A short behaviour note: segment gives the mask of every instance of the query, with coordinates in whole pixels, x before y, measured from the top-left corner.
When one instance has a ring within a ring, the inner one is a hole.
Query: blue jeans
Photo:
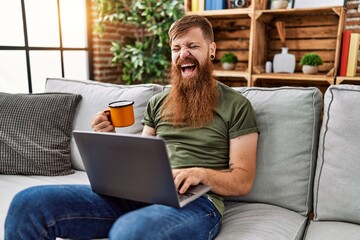
[[[5,240],[55,239],[57,237],[77,239],[90,239],[95,238],[126,239],[214,239],[219,232],[221,225],[221,216],[209,199],[205,195],[181,209],[160,205],[154,205],[99,195],[93,192],[89,186],[85,185],[34,186],[17,194],[12,201],[5,223]]]

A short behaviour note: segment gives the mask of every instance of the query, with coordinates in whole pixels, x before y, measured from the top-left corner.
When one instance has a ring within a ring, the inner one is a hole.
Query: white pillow
[[[163,87],[159,85],[153,84],[125,85],[121,85],[97,82],[90,80],[83,80],[85,81],[64,79],[48,78],[46,82],[45,92],[62,92],[79,94],[83,97],[79,104],[75,114],[74,125],[74,130],[92,130],[91,123],[93,116],[97,113],[107,108],[108,103],[118,100],[129,100],[134,101],[134,106],[135,124],[129,127],[115,129],[118,132],[136,134],[140,134],[143,127],[141,123],[145,110],[148,101],[153,95],[162,91]],[[85,170],[74,139],[71,139],[71,155],[73,167],[78,170]]]

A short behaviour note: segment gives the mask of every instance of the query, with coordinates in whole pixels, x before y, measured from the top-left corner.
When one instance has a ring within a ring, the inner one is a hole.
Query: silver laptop
[[[162,139],[153,137],[144,137],[137,135],[113,133],[102,133],[87,131],[72,131],[82,159],[93,191],[105,195],[133,200],[142,202],[167,205],[178,208],[182,207],[209,191],[212,188],[201,184],[190,188],[185,194],[179,195],[175,187],[171,169],[164,141]]]

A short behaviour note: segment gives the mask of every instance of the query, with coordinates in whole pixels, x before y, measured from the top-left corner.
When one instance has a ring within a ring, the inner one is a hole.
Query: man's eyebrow
[[[178,46],[183,45],[188,46],[194,44],[200,44],[200,42],[196,41],[188,41],[186,42],[181,44],[177,43],[175,43],[173,42],[172,46]]]

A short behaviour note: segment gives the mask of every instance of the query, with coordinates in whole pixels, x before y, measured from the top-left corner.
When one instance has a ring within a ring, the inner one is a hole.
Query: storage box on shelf
[[[339,63],[342,33],[345,19],[345,11],[343,7],[329,7],[325,8],[297,9],[256,11],[255,16],[255,31],[256,33],[254,46],[256,50],[253,57],[253,64],[252,85],[261,85],[260,81],[277,79],[289,82],[298,80],[312,82],[325,82],[331,85],[333,84],[338,70]],[[281,52],[281,43],[275,25],[276,20],[285,22],[286,42],[286,46],[289,50],[289,53],[294,54],[296,58],[296,68],[294,74],[264,74],[264,66],[266,61],[272,61],[275,54]],[[303,75],[299,63],[301,57],[307,52],[314,52],[321,56],[324,62],[319,68],[319,74],[313,75]]]
[[[198,12],[190,12],[187,14],[200,14],[206,16],[212,24],[214,31],[215,40],[217,48],[215,59],[213,60],[215,73],[215,76],[228,85],[239,86],[243,85],[250,86],[251,80],[252,65],[251,64],[253,37],[253,24],[252,24],[254,12],[247,9],[228,9],[226,10],[217,10]],[[235,70],[230,71],[228,70],[223,70],[220,61],[221,57],[228,52],[232,52],[237,56],[238,60],[236,64]]]
[[[250,86],[252,68],[251,61],[252,55],[251,51],[253,42],[253,23],[252,25],[253,17],[253,13],[249,12],[239,12],[233,15],[213,16],[207,16],[213,26],[217,49],[215,58],[213,62],[214,63],[215,75],[219,78],[225,78],[229,81],[245,82],[245,85]],[[231,71],[227,71],[223,70],[220,60],[223,55],[228,52],[233,52],[237,57],[238,61],[236,64],[235,70]]]

